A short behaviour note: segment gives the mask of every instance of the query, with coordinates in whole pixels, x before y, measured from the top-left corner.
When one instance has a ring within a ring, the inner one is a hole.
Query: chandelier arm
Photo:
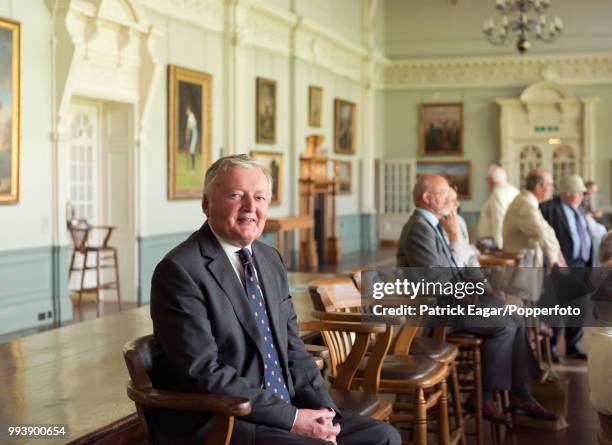
[[[531,45],[529,40],[534,40],[549,43],[555,40],[562,31],[563,22],[557,17],[549,21],[545,15],[550,5],[550,0],[496,0],[495,8],[502,16],[502,25],[496,29],[492,17],[485,22],[483,32],[490,43],[494,45],[506,45],[515,40],[516,46],[520,53],[527,51]]]

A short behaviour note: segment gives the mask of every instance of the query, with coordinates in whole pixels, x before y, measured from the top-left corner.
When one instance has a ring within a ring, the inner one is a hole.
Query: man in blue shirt
[[[583,268],[591,265],[592,249],[592,244],[585,214],[581,206],[586,188],[581,177],[576,174],[563,178],[559,187],[561,194],[548,202],[541,204],[540,208],[544,217],[554,230],[560,245],[562,253],[568,266],[572,268]],[[579,345],[582,334],[582,328],[566,326],[565,330],[566,346],[566,357],[586,360],[586,356],[581,350]],[[551,343],[554,350],[563,328],[557,327],[553,329],[554,333]]]

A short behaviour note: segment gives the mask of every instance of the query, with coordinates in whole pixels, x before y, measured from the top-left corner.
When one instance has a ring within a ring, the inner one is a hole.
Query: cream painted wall
[[[167,65],[172,64],[191,69],[207,72],[213,76],[213,126],[212,149],[214,159],[219,156],[219,150],[223,145],[223,119],[225,102],[223,98],[223,38],[221,34],[204,30],[194,25],[165,17],[152,11],[147,11],[147,15],[153,25],[165,31],[164,36],[156,41],[156,52],[163,67],[161,78],[154,96],[154,102],[148,124],[148,141],[141,151],[141,211],[140,236],[195,230],[203,221],[204,217],[198,200],[187,200],[167,201]]]
[[[51,137],[52,125],[51,88],[51,72],[50,17],[43,1],[3,0],[0,4],[0,16],[21,22],[21,79],[22,83],[21,114],[20,203],[0,206],[0,250],[7,250],[32,247],[51,244],[52,234],[52,197],[51,182],[52,166]]]
[[[305,136],[312,133],[325,133],[329,155],[333,158],[333,100],[337,97],[356,102],[360,114],[361,82],[334,74],[325,68],[267,50],[246,46],[245,53],[248,66],[245,109],[240,111],[248,116],[244,130],[247,144],[238,151],[264,150],[286,152],[283,204],[270,210],[271,217],[297,213],[297,195],[298,157],[305,147]],[[213,77],[213,130],[212,149],[213,159],[228,152],[224,123],[227,103],[225,68],[227,61],[225,35],[202,27],[194,23],[167,16],[153,9],[144,8],[147,18],[162,34],[155,39],[155,52],[163,68],[153,96],[153,106],[147,121],[145,137],[139,151],[139,219],[138,236],[143,237],[160,234],[179,233],[195,229],[204,219],[198,200],[167,201],[167,65],[172,64],[210,73]],[[0,207],[2,226],[0,233],[0,250],[52,245],[52,152],[51,55],[50,49],[51,17],[44,1],[5,0],[0,3],[0,15],[22,22],[22,133],[21,156],[21,195],[19,204]],[[355,44],[361,42],[361,0],[317,1],[261,0],[281,10],[291,10],[330,32]],[[255,144],[255,79],[258,75],[277,80],[277,141],[275,145]],[[324,88],[323,129],[307,128],[308,87],[311,83]],[[354,194],[339,199],[339,214],[359,213],[360,190],[356,185]],[[359,183],[361,141],[357,138],[358,149],[356,156],[337,156],[346,159],[354,159],[353,172],[355,184]]]
[[[499,15],[494,8],[494,0],[426,0],[383,0],[385,19],[385,52],[387,57],[394,58],[423,57],[447,57],[503,54],[504,55],[515,55],[515,49],[511,48],[493,46],[486,41],[482,33],[483,22],[491,16],[499,24]],[[553,0],[547,15],[552,16],[558,15],[564,20],[564,32],[556,43],[549,45],[543,43],[533,44],[531,54],[592,51],[609,51],[612,47],[612,3],[608,0]]]
[[[299,173],[299,157],[305,148],[305,139],[307,135],[314,134],[324,135],[324,141],[321,146],[325,150],[328,157],[339,160],[352,161],[353,191],[352,195],[342,195],[338,197],[337,206],[338,215],[354,214],[360,212],[360,200],[362,193],[360,189],[361,181],[359,180],[360,162],[363,156],[364,145],[359,136],[359,132],[356,133],[356,155],[346,155],[334,153],[334,102],[336,98],[353,102],[357,104],[357,129],[359,128],[361,116],[360,97],[361,88],[359,83],[337,76],[322,68],[297,60],[296,65],[296,105],[296,135],[295,144],[297,149],[294,153],[295,173],[292,178],[297,178]],[[308,88],[311,85],[323,87],[323,101],[322,128],[309,127],[307,114],[308,106]],[[298,195],[297,180],[293,180],[294,186],[293,197],[297,212]]]
[[[362,44],[362,5],[365,0],[263,0],[264,3],[279,9],[286,11],[290,11],[333,31],[356,44]]]
[[[363,0],[295,0],[295,12],[306,17],[319,24],[341,35],[354,43],[358,44],[362,44],[362,8]]]
[[[269,217],[279,217],[298,213],[298,193],[299,155],[305,150],[305,137],[313,133],[325,135],[325,143],[330,157],[349,160],[354,158],[353,167],[354,191],[352,195],[338,197],[338,215],[353,214],[360,212],[360,192],[358,174],[360,167],[360,141],[357,137],[357,155],[349,156],[333,155],[333,122],[334,98],[340,98],[357,103],[360,112],[361,87],[359,82],[337,75],[319,66],[263,49],[248,46],[243,50],[248,71],[243,77],[246,81],[245,109],[238,112],[248,115],[242,130],[246,135],[247,146],[238,147],[238,152],[249,153],[253,150],[280,152],[284,153],[285,171],[281,205],[270,207]],[[167,175],[166,147],[167,133],[166,98],[167,81],[165,67],[156,92],[153,109],[148,123],[149,135],[147,146],[142,148],[141,205],[140,236],[146,236],[195,230],[204,219],[198,200],[167,201]],[[148,17],[155,26],[165,31],[164,36],[155,43],[161,65],[173,64],[213,74],[213,159],[219,158],[221,148],[227,154],[223,123],[227,99],[224,94],[224,66],[227,62],[223,34],[205,30],[193,24],[187,23],[147,10]],[[256,144],[255,124],[256,81],[257,76],[277,81],[277,131],[275,144]],[[320,85],[324,89],[323,128],[308,128],[307,117],[309,85]],[[266,0],[265,3],[288,8],[287,2]],[[311,17],[316,8],[302,7],[304,15]],[[350,27],[355,17],[349,16],[346,26]]]

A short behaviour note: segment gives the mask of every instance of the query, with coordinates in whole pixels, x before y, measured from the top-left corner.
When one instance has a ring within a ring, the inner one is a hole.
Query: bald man
[[[503,239],[504,251],[516,253],[524,249],[533,249],[535,256],[534,267],[542,267],[546,261],[548,266],[555,264],[561,267],[566,266],[554,229],[547,222],[540,211],[539,204],[547,201],[551,198],[554,188],[552,176],[546,169],[538,168],[530,171],[525,180],[525,189],[518,194],[507,209],[503,224]],[[534,295],[535,299],[540,295]]]

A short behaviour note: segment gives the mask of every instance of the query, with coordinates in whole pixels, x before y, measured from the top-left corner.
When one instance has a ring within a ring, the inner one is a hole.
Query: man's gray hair
[[[603,265],[611,260],[612,260],[612,230],[609,230],[603,237],[600,244],[599,251],[600,260],[600,264]]]
[[[494,164],[490,166],[488,172],[487,177],[491,179],[493,183],[498,184],[503,184],[507,182],[507,174],[505,170],[500,165]]]
[[[207,170],[204,180],[203,195],[209,197],[217,178],[226,174],[229,170],[234,168],[249,169],[258,168],[267,176],[269,187],[269,193],[271,196],[272,188],[272,178],[267,168],[258,161],[245,154],[237,154],[223,157],[214,162]]]

